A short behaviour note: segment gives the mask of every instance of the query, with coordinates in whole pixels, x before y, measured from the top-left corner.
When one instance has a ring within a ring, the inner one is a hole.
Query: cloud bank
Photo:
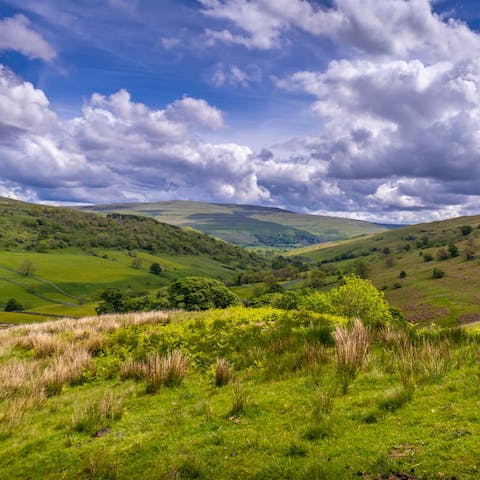
[[[336,0],[329,9],[307,0],[200,0],[208,48],[243,49],[251,54],[297,47],[294,42],[299,33],[314,42],[330,42],[332,53],[328,62],[279,76],[272,79],[276,102],[282,102],[282,95],[293,96],[310,105],[315,134],[291,139],[256,150],[229,140],[228,116],[204,99],[186,95],[158,109],[135,101],[126,89],[107,95],[93,93],[75,118],[64,120],[52,109],[46,94],[5,67],[0,67],[0,147],[3,169],[0,193],[35,200],[90,202],[147,201],[181,198],[208,201],[276,205],[292,209],[396,223],[424,221],[464,214],[479,213],[480,201],[480,35],[460,21],[436,14],[428,0]],[[219,62],[210,80],[217,90],[226,87],[252,90],[262,78],[262,72],[248,71],[233,59],[230,66]],[[16,49],[28,56],[51,61],[55,54],[39,42],[37,51],[27,48],[30,42],[10,39],[9,44],[0,36],[0,48]],[[8,19],[31,31],[25,16]],[[295,122],[295,110],[290,117]]]

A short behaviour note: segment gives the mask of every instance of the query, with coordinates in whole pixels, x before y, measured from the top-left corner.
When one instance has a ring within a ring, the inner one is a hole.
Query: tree
[[[465,236],[469,235],[472,231],[473,230],[472,226],[468,225],[464,225],[466,226],[461,226],[460,229],[463,236]]]
[[[19,303],[16,299],[12,298],[8,300],[6,305],[4,311],[8,312],[19,311],[24,310],[24,309],[23,305]]]
[[[140,268],[142,264],[142,260],[140,257],[136,256],[132,259],[131,265],[130,266],[135,269],[139,269]]]
[[[204,277],[186,277],[173,282],[167,289],[171,306],[175,308],[182,308],[186,310],[206,310],[210,308],[225,308],[232,305],[240,305],[240,298],[228,289],[224,284],[217,280]]]
[[[353,263],[353,273],[359,276],[360,278],[365,279],[367,278],[369,274],[371,269],[370,266],[364,259],[358,258]]]
[[[451,257],[453,258],[458,256],[459,255],[459,251],[457,247],[454,242],[450,242],[448,245],[448,251]]]
[[[158,275],[164,271],[164,269],[159,263],[155,262],[156,263],[152,263],[149,269],[150,273],[157,275]]]
[[[435,279],[441,278],[444,276],[444,272],[443,270],[438,268],[434,268],[432,272],[432,278]]]
[[[326,293],[328,303],[331,305],[331,313],[344,316],[348,318],[360,318],[366,325],[379,326],[391,320],[392,316],[388,305],[384,298],[384,294],[380,291],[368,280],[364,280],[354,274],[344,278],[344,285],[335,288]]]
[[[126,299],[125,295],[118,289],[111,288],[102,292],[101,296],[100,294],[101,301],[96,310],[96,314],[117,313],[124,312]]]
[[[317,269],[310,271],[310,276],[309,283],[312,288],[318,288],[322,287],[325,283],[326,274],[323,270]]]
[[[26,276],[30,276],[34,275],[36,271],[36,267],[30,259],[25,259],[22,263],[19,268],[19,272],[25,275]]]

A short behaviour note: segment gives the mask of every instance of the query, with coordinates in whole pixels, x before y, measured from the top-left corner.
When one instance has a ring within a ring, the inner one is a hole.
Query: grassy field
[[[364,234],[385,231],[385,226],[365,222],[335,217],[299,214],[276,208],[242,205],[211,204],[198,202],[176,201],[154,203],[98,205],[85,208],[97,212],[113,212],[149,216],[163,222],[184,227],[188,226],[235,244],[246,246],[287,248],[315,243],[348,238]]]
[[[476,333],[458,331],[414,332],[391,326],[372,335],[358,323],[347,329],[342,319],[303,312],[239,308],[201,313],[157,313],[104,317],[21,327],[0,331],[0,479],[127,479],[141,477],[147,479],[371,479],[478,479],[478,440],[480,429],[478,418],[480,340]]]
[[[141,261],[140,268],[132,268],[133,257],[125,252],[103,249],[95,249],[95,255],[87,254],[79,249],[70,249],[45,253],[23,252],[0,252],[0,308],[6,304],[9,299],[14,298],[24,306],[26,311],[54,315],[79,317],[94,314],[100,293],[107,288],[120,288],[123,292],[142,293],[154,295],[158,289],[181,277],[196,275],[207,276],[223,280],[230,280],[238,273],[230,266],[206,256],[196,255],[176,255],[162,254],[156,255],[140,252],[135,254]],[[38,317],[22,313],[0,312],[0,322],[17,323],[39,321]],[[34,265],[35,271],[34,276],[27,276],[17,272],[26,259]],[[154,275],[149,272],[149,266],[156,261],[166,269],[159,275]]]

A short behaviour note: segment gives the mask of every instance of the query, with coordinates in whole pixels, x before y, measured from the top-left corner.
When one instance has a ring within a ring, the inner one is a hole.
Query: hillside
[[[8,199],[0,199],[0,310],[4,309],[9,299],[16,299],[25,309],[26,313],[14,313],[0,312],[0,322],[32,321],[36,318],[26,312],[33,312],[47,314],[80,316],[94,313],[100,292],[108,288],[118,288],[132,295],[155,294],[157,290],[180,277],[192,275],[208,276],[222,280],[229,280],[245,269],[256,269],[265,267],[265,261],[256,254],[214,239],[202,233],[171,226],[148,218],[114,214],[106,216],[71,209],[29,204]],[[159,263],[165,270],[159,275],[150,274],[149,267],[154,263]],[[25,272],[25,264],[34,266],[31,272]]]
[[[188,226],[231,243],[244,246],[289,248],[348,238],[370,233],[380,232],[386,230],[385,226],[356,220],[334,217],[300,214],[281,209],[248,205],[234,205],[181,201],[169,201],[167,202],[97,205],[83,208],[90,211],[109,213],[125,213],[152,217],[160,221],[179,226]]]
[[[378,288],[383,289],[389,302],[402,310],[410,321],[424,323],[439,322],[445,324],[467,323],[480,319],[480,231],[478,227],[480,223],[480,216],[471,216],[452,219],[407,227],[334,244],[313,246],[289,252],[289,255],[298,256],[336,275],[351,272],[366,274]],[[442,270],[444,275],[433,279],[433,269]],[[449,248],[453,248],[453,257]]]

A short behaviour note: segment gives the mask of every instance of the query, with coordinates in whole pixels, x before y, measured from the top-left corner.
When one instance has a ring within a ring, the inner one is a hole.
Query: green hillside
[[[319,245],[291,251],[288,255],[297,256],[336,275],[340,275],[351,272],[364,272],[378,288],[383,289],[389,302],[403,311],[409,320],[416,322],[439,322],[445,324],[468,323],[480,319],[480,231],[478,227],[480,223],[480,216],[471,216],[412,226],[325,246]],[[433,279],[433,269],[442,270],[444,275]],[[453,249],[454,257],[449,251]]]
[[[14,299],[24,307],[24,313],[0,312],[0,322],[19,322],[37,320],[29,312],[56,315],[80,316],[93,314],[101,292],[108,288],[117,288],[133,296],[154,295],[160,288],[181,277],[194,275],[207,276],[223,280],[230,280],[243,270],[264,268],[266,262],[256,254],[214,239],[201,233],[161,223],[153,219],[116,214],[105,216],[70,209],[29,204],[8,199],[0,199],[0,310],[4,310],[8,300]],[[165,270],[159,275],[150,274],[149,267],[154,263],[159,263]],[[25,264],[32,265],[33,271],[25,272]]]
[[[107,213],[107,212],[126,213],[150,217],[174,225],[191,227],[234,244],[245,246],[289,248],[348,238],[369,233],[374,233],[386,230],[385,226],[360,221],[334,217],[300,214],[281,209],[248,205],[234,205],[181,201],[167,201],[169,202],[97,205],[84,208],[91,211]]]

